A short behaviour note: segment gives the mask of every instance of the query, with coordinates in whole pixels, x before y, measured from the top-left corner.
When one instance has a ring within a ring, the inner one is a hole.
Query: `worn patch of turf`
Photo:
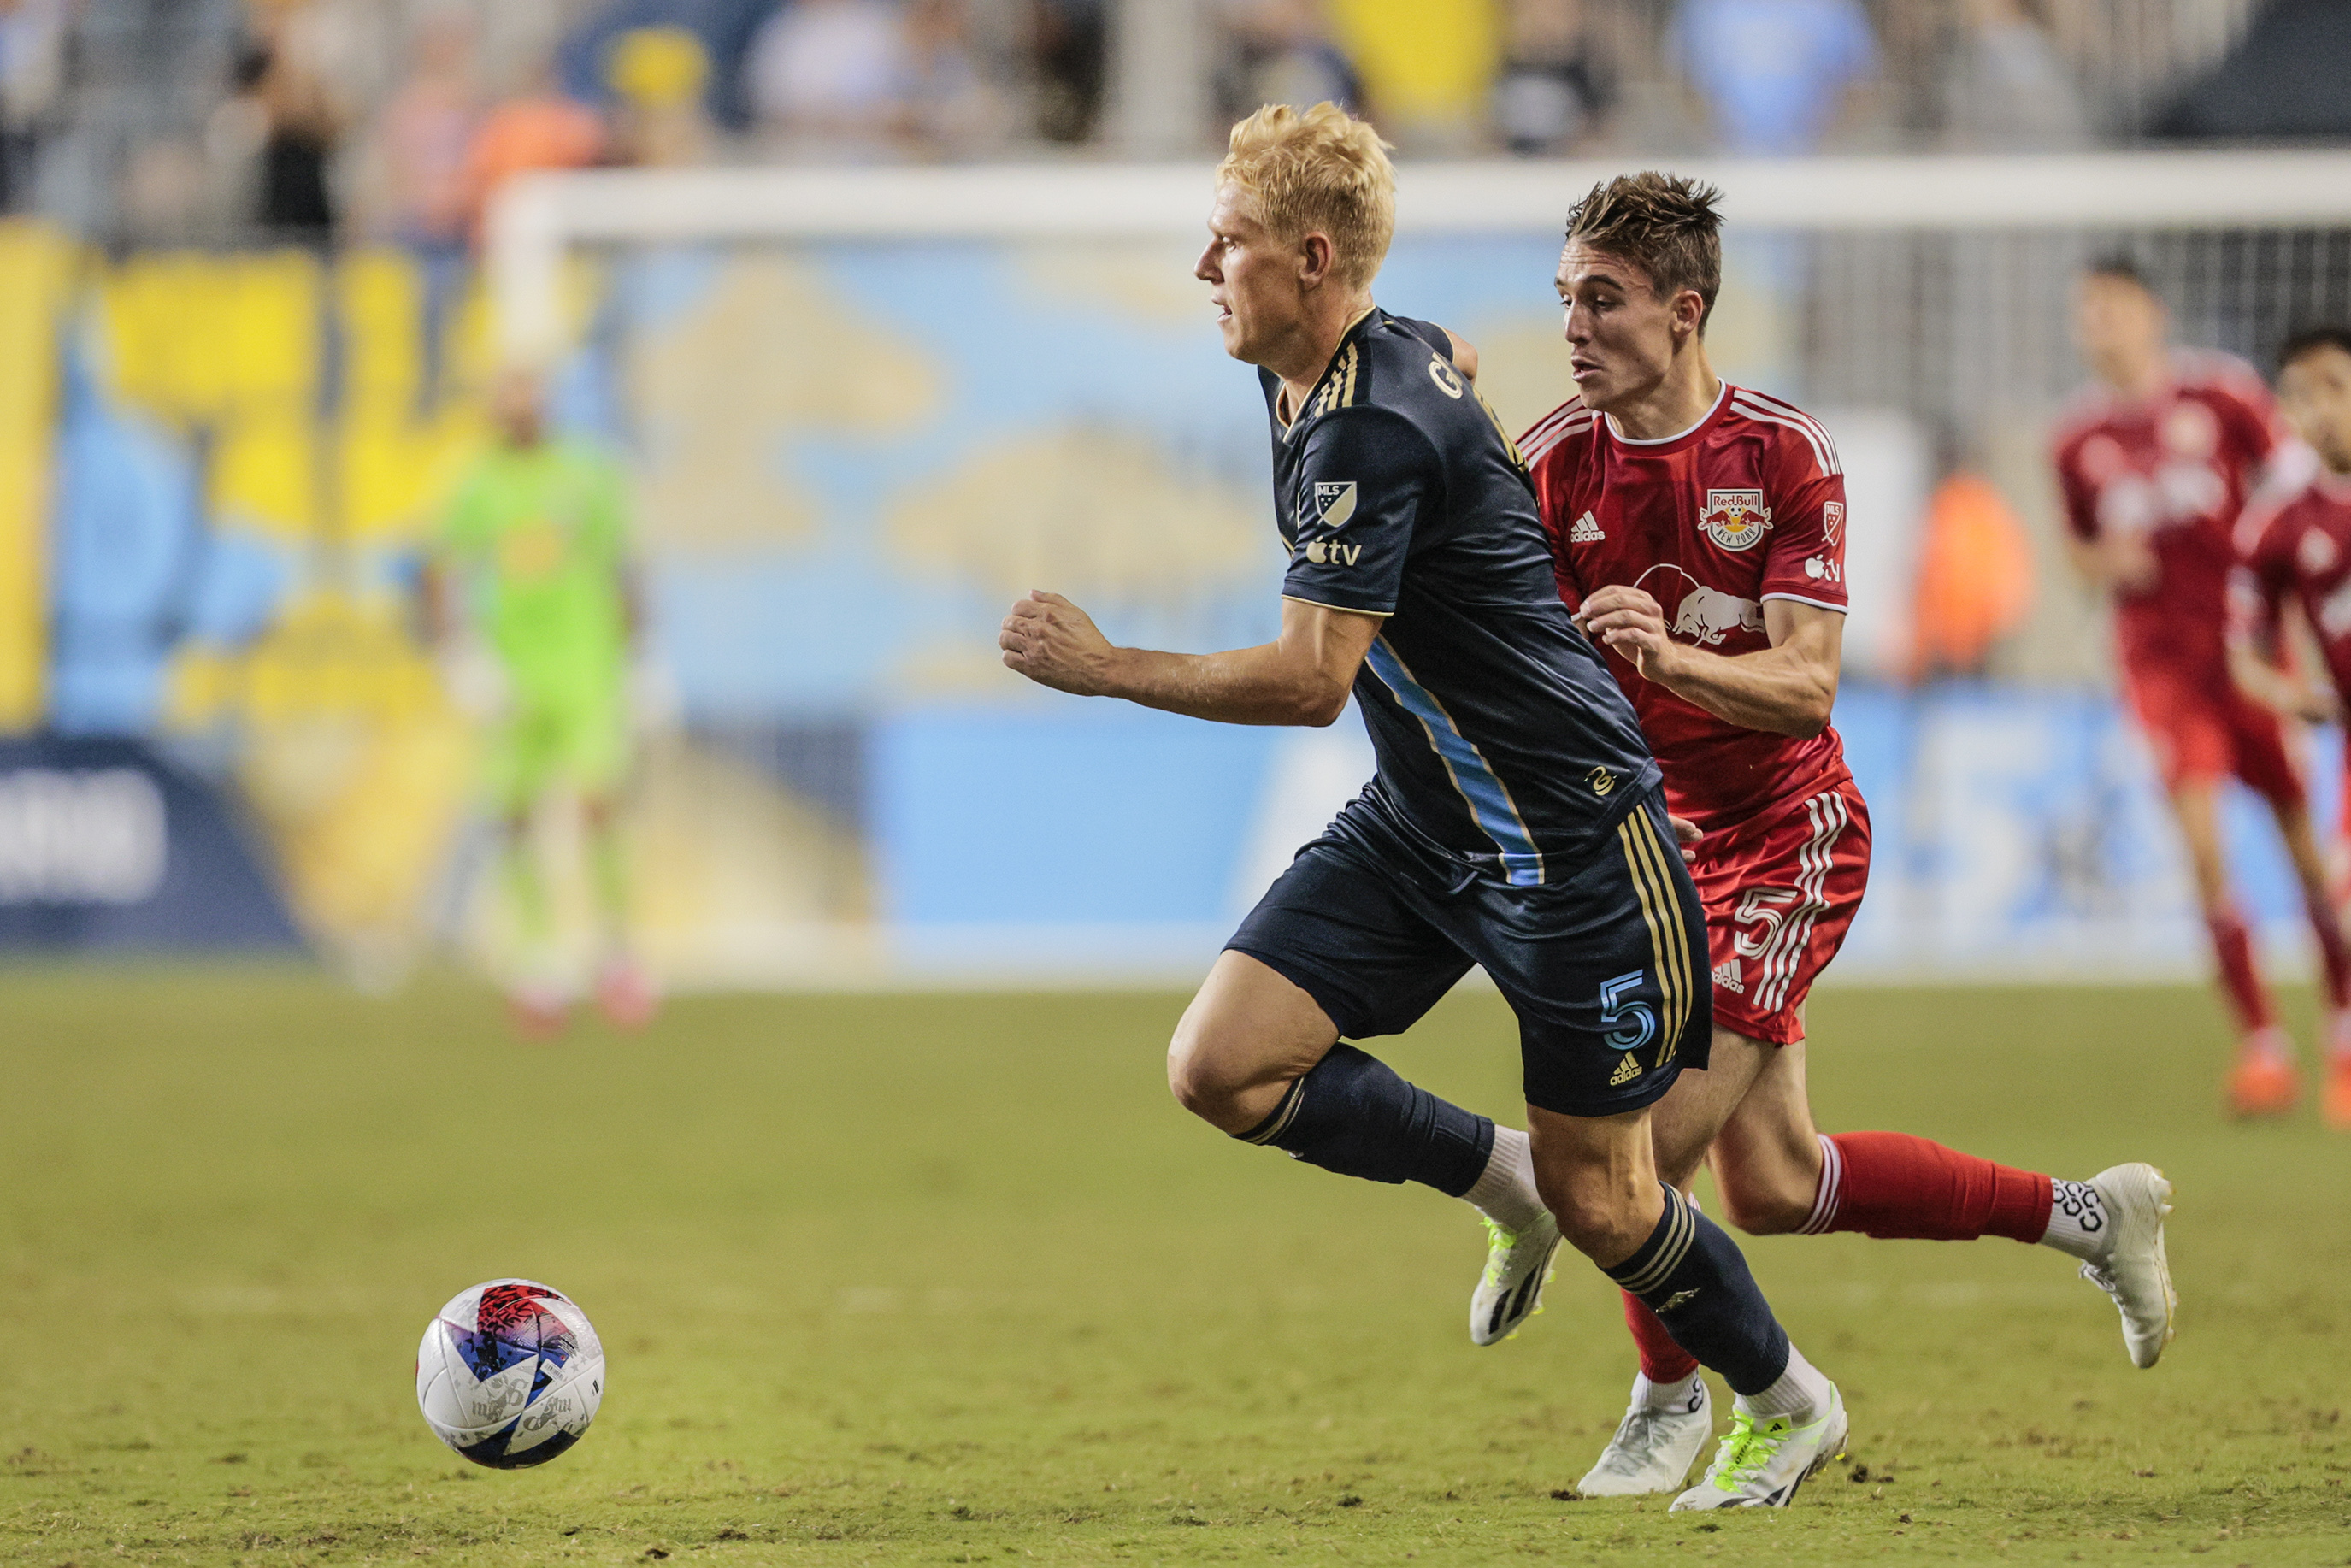
[[[2172,1256],[2185,1301],[2183,1336],[2155,1372],[2129,1368],[2106,1301],[2043,1249],[1789,1238],[1750,1244],[1756,1270],[1792,1330],[1852,1402],[1853,1453],[1783,1513],[1689,1520],[1646,1503],[1562,1497],[1613,1427],[1631,1369],[1611,1290],[1565,1254],[1546,1312],[1516,1342],[1473,1350],[1464,1322],[1483,1240],[1465,1209],[1427,1191],[1354,1185],[1217,1136],[1175,1110],[1159,1057],[1181,997],[689,998],[633,1040],[586,1027],[553,1048],[511,1043],[488,998],[453,981],[370,1002],[299,972],[0,971],[0,1563],[802,1563],[1353,1561],[1357,1562],[2351,1562],[2349,1139],[2315,1125],[2229,1126],[2215,1113],[2220,1028],[2199,990],[1836,991],[1814,1001],[1813,1093],[1828,1127],[1894,1126],[2064,1175],[2147,1156],[2179,1184]],[[585,1442],[542,1472],[486,1473],[442,1449],[413,1408],[413,1345],[432,1312],[462,1286],[507,1273],[550,1281],[584,1304],[609,1346],[611,1396]],[[1517,1076],[1508,1015],[1491,996],[1459,995],[1385,1056],[1430,1087],[1508,1113]]]

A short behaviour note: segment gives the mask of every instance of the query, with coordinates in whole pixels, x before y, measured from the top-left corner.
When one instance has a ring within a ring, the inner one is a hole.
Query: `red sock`
[[[2241,1033],[2249,1034],[2271,1026],[2275,1020],[2271,1002],[2255,969],[2248,929],[2233,911],[2208,917],[2208,925],[2219,966],[2221,988],[2235,1012]]]
[[[1651,1310],[1631,1292],[1622,1292],[1625,1320],[1638,1348],[1641,1372],[1654,1384],[1665,1385],[1685,1381],[1698,1371],[1699,1363],[1678,1344]]]
[[[2314,939],[2321,956],[2328,1005],[2338,1010],[2351,1004],[2351,955],[2346,954],[2341,922],[2333,905],[2324,896],[2306,904]]]
[[[1971,1239],[2001,1235],[2032,1245],[2046,1233],[2052,1208],[2052,1179],[1958,1152],[1926,1139],[1895,1133],[1864,1132],[1822,1137],[1823,1165],[1818,1197],[1803,1232],[1857,1231],[1880,1239]]]

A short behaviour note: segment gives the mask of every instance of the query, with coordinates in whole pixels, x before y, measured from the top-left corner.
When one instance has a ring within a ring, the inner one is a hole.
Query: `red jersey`
[[[2230,589],[2230,634],[2248,643],[2266,641],[2276,631],[2283,607],[2290,600],[2300,606],[2318,643],[2337,694],[2351,697],[2351,477],[2325,472],[2276,500],[2257,500],[2248,507],[2238,534],[2239,563]]]
[[[1844,480],[1834,444],[1819,423],[1785,402],[1725,383],[1714,407],[1697,425],[1677,436],[1645,443],[1623,437],[1609,420],[1573,400],[1533,426],[1520,443],[1533,476],[1562,597],[1573,608],[1608,583],[1639,588],[1659,601],[1675,639],[1731,656],[1768,648],[1762,602],[1783,598],[1842,612],[1845,609]],[[1843,746],[1834,728],[1802,739],[1731,725],[1644,676],[1615,649],[1602,650],[1632,701],[1663,772],[1669,806],[1709,832],[1843,776]]]
[[[2248,365],[2218,353],[2182,351],[2172,356],[2170,382],[2147,400],[2126,401],[2102,387],[2078,394],[2054,435],[2054,461],[2069,528],[2085,542],[2115,531],[2146,535],[2158,561],[2158,577],[2147,591],[2117,594],[2116,622],[2122,659],[2129,668],[2169,667],[2217,689],[2226,687],[2224,630],[2228,575],[2234,554],[2232,537],[2244,505],[2272,457],[2292,439],[2265,386]]]

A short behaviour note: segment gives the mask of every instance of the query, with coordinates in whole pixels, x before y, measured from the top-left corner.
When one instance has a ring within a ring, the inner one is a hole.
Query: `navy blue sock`
[[[1494,1138],[1494,1123],[1412,1086],[1374,1057],[1345,1044],[1337,1044],[1311,1071],[1295,1082],[1271,1115],[1240,1136],[1246,1142],[1275,1145],[1301,1159],[1343,1175],[1391,1184],[1415,1179],[1456,1197],[1467,1193],[1484,1171]]]
[[[1719,1373],[1738,1395],[1753,1396],[1770,1387],[1788,1368],[1791,1341],[1774,1317],[1736,1243],[1670,1186],[1665,1186],[1666,1208],[1655,1231],[1628,1260],[1603,1272],[1653,1310],[1677,1343],[1704,1365]]]

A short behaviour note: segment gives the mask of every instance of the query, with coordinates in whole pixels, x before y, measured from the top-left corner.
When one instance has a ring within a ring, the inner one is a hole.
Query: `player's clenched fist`
[[[1034,589],[1028,597],[1015,602],[1002,623],[998,639],[1005,665],[1044,685],[1074,695],[1095,695],[1108,694],[1107,671],[1115,650],[1083,611],[1060,595]]]
[[[1657,678],[1662,665],[1675,652],[1662,608],[1653,597],[1640,589],[1612,583],[1588,596],[1574,617],[1588,637],[1604,646],[1614,648],[1632,661],[1644,677]]]

